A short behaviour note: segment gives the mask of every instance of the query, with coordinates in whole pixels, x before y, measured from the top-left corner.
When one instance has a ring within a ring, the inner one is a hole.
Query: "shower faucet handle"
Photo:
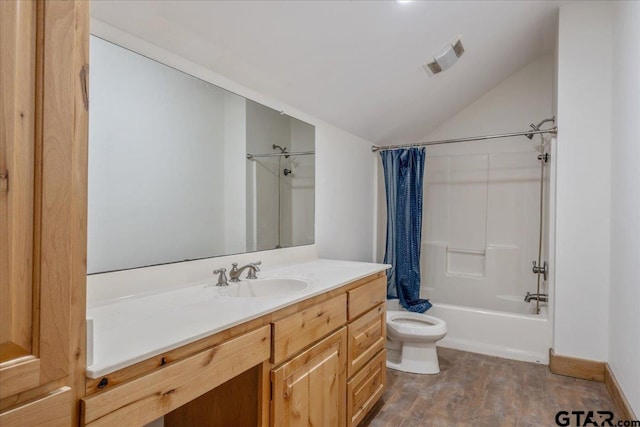
[[[542,274],[545,281],[547,281],[548,277],[548,265],[547,261],[544,262],[542,266],[538,266],[535,260],[533,261],[532,272],[535,274]]]

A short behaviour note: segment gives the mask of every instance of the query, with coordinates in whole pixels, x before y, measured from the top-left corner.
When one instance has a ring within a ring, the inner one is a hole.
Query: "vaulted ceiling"
[[[91,6],[93,17],[200,64],[222,75],[377,144],[386,144],[416,141],[510,75],[539,56],[552,51],[555,45],[558,1],[419,1],[400,3],[391,0],[365,1],[94,1]],[[430,78],[421,65],[458,36],[462,38],[466,51],[454,68]]]

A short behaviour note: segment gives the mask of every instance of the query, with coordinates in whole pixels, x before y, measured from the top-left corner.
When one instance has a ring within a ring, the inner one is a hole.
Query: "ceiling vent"
[[[434,54],[433,60],[428,62],[423,65],[424,68],[430,76],[437,74],[450,68],[455,64],[465,51],[460,38],[458,38],[454,43],[450,44],[435,55]]]

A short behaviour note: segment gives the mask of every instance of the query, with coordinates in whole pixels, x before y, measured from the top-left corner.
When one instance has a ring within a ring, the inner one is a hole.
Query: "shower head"
[[[532,124],[530,124],[530,127],[536,131],[539,131],[541,126],[545,123],[548,122],[555,122],[555,115],[554,117],[546,119],[543,120],[536,125]],[[534,135],[533,133],[529,133],[529,134],[524,135],[531,140],[532,140]]]
[[[287,148],[285,146],[284,148],[278,145],[274,144],[273,143],[272,148],[275,150],[280,150],[280,153],[283,154],[287,152]],[[288,155],[283,156],[286,158],[287,158],[290,156]]]

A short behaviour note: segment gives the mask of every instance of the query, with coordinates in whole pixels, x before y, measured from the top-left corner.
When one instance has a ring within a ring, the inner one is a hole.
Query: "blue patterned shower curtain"
[[[387,274],[387,297],[391,299],[399,298],[401,306],[410,311],[423,313],[430,308],[431,304],[428,300],[419,298],[420,286],[420,258],[422,219],[423,177],[425,158],[425,148],[410,148],[406,149],[388,150],[380,151],[384,172],[387,207],[387,224],[386,247],[384,262],[392,265]]]

